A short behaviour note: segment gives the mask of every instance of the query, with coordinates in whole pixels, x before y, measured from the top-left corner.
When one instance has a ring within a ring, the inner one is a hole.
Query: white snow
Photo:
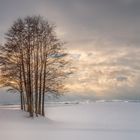
[[[0,140],[133,140],[140,140],[140,103],[124,102],[93,102],[95,103],[86,104],[70,105],[66,105],[62,104],[57,106],[57,104],[53,105],[46,105],[46,118],[41,117],[32,119],[27,117],[28,115],[27,113],[20,111],[18,105],[4,106],[0,106]]]

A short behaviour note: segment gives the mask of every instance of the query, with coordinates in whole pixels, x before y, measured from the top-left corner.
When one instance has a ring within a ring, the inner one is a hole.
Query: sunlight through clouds
[[[104,96],[123,98],[127,97],[140,98],[140,85],[139,87],[140,79],[140,11],[140,0],[71,0],[30,0],[16,0],[12,3],[11,1],[7,0],[2,0],[0,6],[0,20],[1,18],[0,27],[0,40],[2,44],[4,41],[4,34],[13,21],[19,17],[27,16],[30,12],[30,15],[40,15],[44,17],[56,25],[56,35],[65,42],[66,51],[70,54],[70,61],[72,59],[73,69],[76,69],[74,74],[66,81],[66,85],[72,94],[94,95],[103,97]]]
[[[76,68],[76,72],[70,77],[66,86],[76,94],[76,92],[80,92],[84,95],[91,94],[98,96],[105,96],[115,90],[119,93],[123,91],[120,90],[125,87],[128,88],[135,88],[139,82],[140,80],[140,71],[139,67],[140,59],[138,58],[140,51],[140,49],[136,48],[130,49],[132,48],[122,47],[124,48],[119,47],[114,49],[112,46],[108,46],[108,48],[101,48],[105,46],[98,48],[95,46],[90,49],[87,46],[87,49],[81,49],[81,47],[78,51],[78,49],[74,50],[74,49],[69,50],[70,55],[73,60],[73,64]]]

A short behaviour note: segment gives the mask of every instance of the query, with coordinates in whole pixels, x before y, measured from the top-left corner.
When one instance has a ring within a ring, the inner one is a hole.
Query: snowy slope
[[[133,140],[140,140],[140,103],[107,102],[98,102],[90,104],[69,105],[65,105],[57,106],[53,105],[46,108],[46,118],[41,118],[43,117],[33,119],[27,118],[27,114],[19,110],[18,106],[0,106],[0,139],[3,140],[43,140]]]

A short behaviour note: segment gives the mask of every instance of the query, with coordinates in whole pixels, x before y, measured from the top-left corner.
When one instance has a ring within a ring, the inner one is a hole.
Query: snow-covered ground
[[[46,105],[46,118],[41,117],[32,119],[27,117],[29,115],[24,112],[20,111],[18,105],[4,106],[0,106],[0,140],[58,140],[140,140],[140,103],[126,102],[95,102],[90,104],[84,103],[86,104],[78,104],[72,105],[66,104],[56,105],[58,104],[53,105],[53,104]]]

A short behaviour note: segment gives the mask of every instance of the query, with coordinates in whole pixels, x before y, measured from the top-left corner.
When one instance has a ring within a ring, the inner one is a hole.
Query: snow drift
[[[26,139],[35,140],[132,140],[132,139],[136,140],[140,140],[140,103],[120,102],[95,102],[97,103],[83,104],[72,105],[66,104],[67,105],[62,104],[58,106],[56,104],[46,107],[46,118],[41,117],[32,119],[28,118],[28,114],[19,110],[19,108],[17,105],[7,106],[0,106],[0,139],[5,140],[22,140]]]

